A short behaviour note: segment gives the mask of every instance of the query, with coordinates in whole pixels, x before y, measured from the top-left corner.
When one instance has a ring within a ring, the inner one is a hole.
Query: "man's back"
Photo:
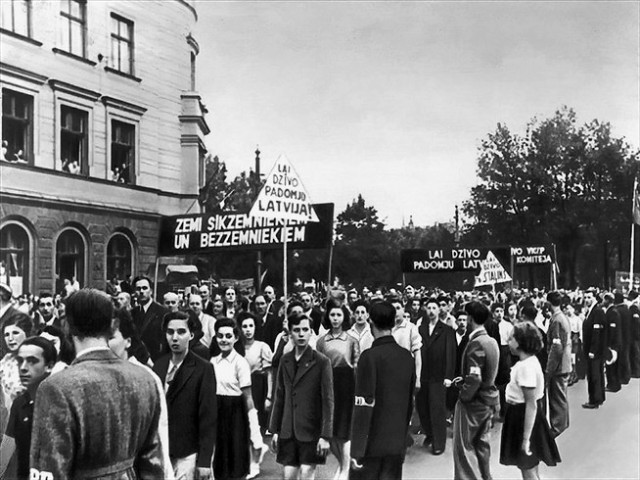
[[[45,472],[50,472],[54,478],[84,478],[96,476],[103,478],[125,478],[133,472],[139,477],[154,478],[163,478],[162,452],[158,432],[158,425],[160,414],[160,398],[153,378],[140,367],[119,359],[111,351],[101,349],[81,355],[69,368],[49,378],[40,385],[36,398],[33,426],[31,454],[32,479],[35,469],[42,475],[34,478],[47,478]]]
[[[391,335],[375,340],[371,348],[363,352],[359,360],[356,390],[356,407],[363,406],[354,410],[352,442],[352,456],[357,459],[364,456],[379,457],[393,455],[404,455],[407,430],[412,410],[412,398],[415,381],[414,357],[404,348],[398,345]],[[370,422],[366,419],[371,410]]]

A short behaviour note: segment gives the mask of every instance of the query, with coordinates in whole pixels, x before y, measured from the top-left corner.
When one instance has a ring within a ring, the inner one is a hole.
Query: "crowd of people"
[[[205,282],[183,293],[167,292],[156,302],[151,279],[141,275],[123,285],[111,280],[105,290],[81,289],[58,296],[42,293],[38,297],[14,298],[10,287],[0,283],[0,326],[3,336],[0,365],[0,427],[4,433],[0,450],[0,475],[4,478],[205,478],[229,479],[258,477],[266,454],[273,453],[285,479],[311,479],[330,453],[338,462],[334,479],[400,479],[407,448],[426,448],[435,456],[446,452],[448,431],[453,431],[452,454],[454,479],[491,479],[489,438],[493,427],[502,423],[499,462],[519,467],[523,478],[538,478],[538,463],[554,466],[562,459],[554,440],[569,427],[568,387],[586,379],[589,400],[582,407],[595,410],[603,405],[607,394],[617,392],[640,374],[640,315],[638,294],[589,290],[557,291],[451,292],[423,289],[329,289],[324,292],[300,291],[285,299],[278,297],[272,285],[250,297],[239,294],[233,287],[215,288]]]

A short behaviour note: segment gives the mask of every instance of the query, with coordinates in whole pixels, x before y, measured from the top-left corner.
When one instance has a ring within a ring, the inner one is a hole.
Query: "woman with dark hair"
[[[254,406],[251,388],[251,377],[250,366],[246,359],[237,353],[234,347],[239,337],[235,320],[228,318],[221,318],[216,323],[216,341],[221,353],[210,360],[214,367],[216,379],[217,409],[217,417],[218,421],[215,453],[213,463],[214,475],[216,479],[226,479],[253,478],[259,474],[259,465],[268,449],[263,442],[258,423],[257,411]],[[256,461],[251,462],[252,455]]]
[[[57,354],[56,362],[50,374],[54,374],[63,370],[69,366],[75,357],[75,349],[71,340],[67,337],[62,329],[52,325],[50,325],[43,328],[39,336],[40,336],[52,342],[56,348]]]
[[[360,354],[359,344],[357,340],[346,333],[350,326],[348,309],[342,303],[331,298],[326,303],[325,324],[329,326],[329,331],[318,340],[316,350],[330,358],[333,372],[334,403],[334,421],[333,436],[330,442],[331,451],[336,457],[339,463],[339,468],[335,476],[337,480],[347,480],[350,462],[350,447],[351,421],[353,412],[355,389],[355,371]]]
[[[543,346],[542,336],[538,328],[529,321],[516,324],[509,340],[510,351],[520,359],[511,369],[511,378],[505,393],[507,403],[500,448],[500,463],[504,465],[516,465],[521,471],[522,479],[539,479],[538,465],[541,460],[549,466],[554,466],[561,460],[555,441],[552,436],[540,401],[544,395],[544,375],[540,364],[536,356]]]
[[[14,314],[7,319],[4,324],[2,333],[8,352],[0,361],[0,383],[5,401],[5,408],[10,411],[13,400],[25,389],[20,380],[18,363],[16,357],[19,348],[23,341],[32,334],[33,327],[33,323],[30,316],[21,312]]]

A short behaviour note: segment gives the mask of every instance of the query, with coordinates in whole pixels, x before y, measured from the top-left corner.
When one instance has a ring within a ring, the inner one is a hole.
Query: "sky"
[[[199,21],[194,35],[200,46],[197,67],[198,90],[209,110],[207,120],[212,130],[206,140],[208,150],[226,163],[230,178],[254,166],[256,145],[261,150],[261,171],[267,174],[280,154],[286,155],[299,174],[313,203],[334,202],[337,216],[360,193],[390,229],[412,220],[417,227],[452,221],[456,205],[468,199],[476,180],[478,145],[500,123],[521,134],[532,117],[547,118],[564,105],[575,109],[579,124],[596,119],[610,122],[615,136],[624,138],[635,148],[640,148],[640,2],[496,2],[381,2],[299,2],[222,2],[201,0],[196,3]]]

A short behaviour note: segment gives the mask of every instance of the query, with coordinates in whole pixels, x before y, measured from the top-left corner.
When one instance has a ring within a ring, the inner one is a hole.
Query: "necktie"
[[[167,374],[165,381],[165,393],[166,393],[174,378],[177,370],[177,366],[173,364],[172,365]]]

